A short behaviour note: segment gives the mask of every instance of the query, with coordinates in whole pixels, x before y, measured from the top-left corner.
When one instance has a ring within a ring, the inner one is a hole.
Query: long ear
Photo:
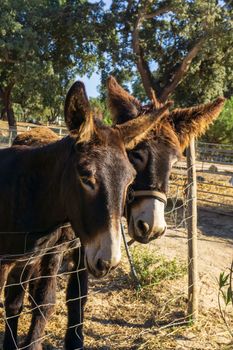
[[[94,132],[94,124],[90,106],[86,92],[85,87],[83,83],[78,81],[72,85],[67,94],[65,102],[65,110],[64,108],[65,121],[68,128],[71,131],[77,130],[78,136],[78,142],[88,142],[92,136]]]
[[[139,113],[140,105],[139,101],[132,96],[120,86],[117,82],[114,77],[110,76],[107,81],[108,101],[108,105],[110,109],[113,119],[114,124],[121,124],[126,122],[137,117]]]
[[[166,115],[168,115],[167,109],[171,106],[172,102],[169,102],[161,108],[149,114],[141,116],[135,119],[129,121],[121,125],[117,125],[116,128],[119,130],[124,143],[127,150],[133,149],[137,144],[145,139],[148,133],[157,123],[161,122],[161,119]]]
[[[181,145],[181,148],[184,149],[189,144],[191,136],[199,136],[205,132],[206,130],[219,115],[223,108],[225,101],[224,97],[218,97],[215,101],[205,104],[197,106],[191,108],[177,109],[174,110],[170,113],[169,118],[174,127]]]

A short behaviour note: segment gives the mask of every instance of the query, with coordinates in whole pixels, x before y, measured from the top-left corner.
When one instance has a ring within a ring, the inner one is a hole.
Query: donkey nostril
[[[110,264],[108,262],[101,259],[98,259],[96,266],[97,269],[102,272],[105,271],[109,270],[110,266]]]
[[[150,228],[149,224],[141,220],[138,220],[137,222],[137,226],[139,230],[141,233],[141,234],[145,235],[149,232]]]

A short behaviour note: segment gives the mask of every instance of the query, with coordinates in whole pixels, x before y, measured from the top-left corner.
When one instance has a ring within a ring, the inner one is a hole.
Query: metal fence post
[[[193,136],[190,143],[190,145],[187,150],[187,165],[188,187],[188,209],[187,207],[188,213],[187,225],[188,231],[188,314],[190,321],[195,321],[198,316],[198,277],[197,254],[197,185],[196,178],[195,155],[195,140]]]

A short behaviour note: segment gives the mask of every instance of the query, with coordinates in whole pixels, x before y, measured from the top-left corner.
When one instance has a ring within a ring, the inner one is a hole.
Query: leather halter
[[[128,205],[129,205],[136,199],[134,198],[143,197],[151,197],[156,199],[165,204],[165,208],[167,204],[167,197],[165,193],[159,191],[153,190],[136,190],[136,191],[131,188],[129,188],[127,193],[125,209],[125,216],[128,221]]]
[[[142,197],[152,197],[159,200],[160,201],[166,206],[167,204],[167,198],[165,193],[159,191],[153,190],[142,190],[134,191],[133,189],[129,189],[128,191],[127,198],[127,203],[125,204],[129,203],[129,204],[133,202],[135,198]]]

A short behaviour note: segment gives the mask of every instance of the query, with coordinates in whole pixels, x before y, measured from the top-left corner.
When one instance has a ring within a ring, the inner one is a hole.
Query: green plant
[[[218,303],[221,316],[232,338],[233,338],[233,332],[231,328],[227,319],[227,315],[228,307],[231,306],[233,307],[233,259],[231,265],[231,266],[227,272],[221,272],[220,274],[218,283],[219,287],[218,298]]]
[[[139,248],[135,247],[132,252],[136,271],[137,271],[138,277],[142,286],[146,286],[158,284],[164,280],[172,280],[181,277],[185,274],[187,270],[186,266],[183,262],[179,262],[176,258],[169,260],[165,257],[161,255],[156,255],[147,249],[141,247]]]
[[[99,98],[90,98],[90,104],[95,116],[100,118],[106,125],[111,125],[112,123],[111,115],[107,106],[106,102],[103,101]]]

